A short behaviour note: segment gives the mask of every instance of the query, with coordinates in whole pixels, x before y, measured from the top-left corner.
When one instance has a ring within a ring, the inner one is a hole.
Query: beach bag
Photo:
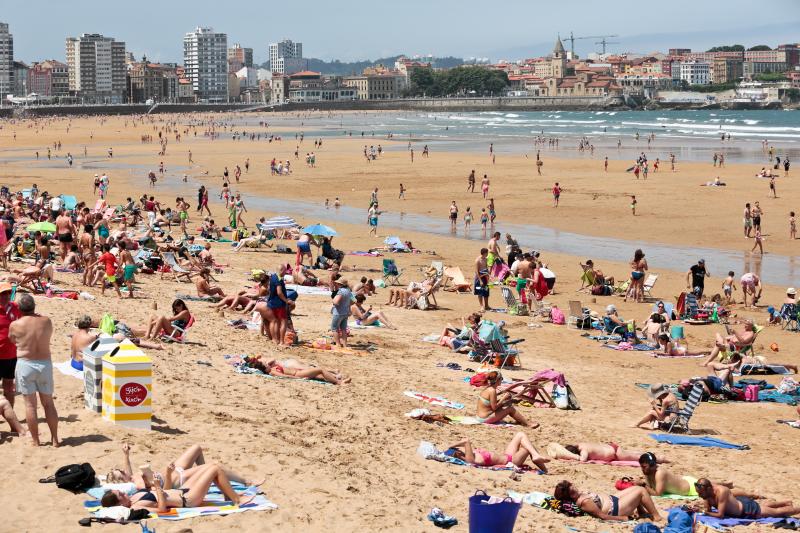
[[[512,533],[522,503],[515,502],[509,498],[496,503],[489,504],[490,497],[483,491],[476,491],[475,495],[469,497],[469,533]]]
[[[551,310],[551,323],[559,325],[565,325],[565,317],[563,312],[557,307],[553,306]]]
[[[567,394],[567,400],[568,402],[567,409],[572,410],[580,410],[580,406],[576,396],[570,386],[567,382],[566,386]]]
[[[777,387],[777,391],[782,394],[795,394],[798,389],[800,385],[797,381],[792,378],[788,377],[784,377],[781,382]]]
[[[747,385],[745,389],[745,401],[750,402],[759,402],[759,391],[760,389],[758,385]]]
[[[556,408],[563,409],[568,409],[568,395],[566,386],[562,386],[557,384],[554,384],[551,394],[554,403]]]
[[[109,313],[105,313],[102,317],[99,324],[99,329],[103,332],[109,335],[114,335],[116,331],[116,327],[113,318]]]
[[[77,493],[82,492],[95,484],[95,471],[88,462],[81,464],[72,464],[61,467],[56,472],[54,478],[57,487]]]

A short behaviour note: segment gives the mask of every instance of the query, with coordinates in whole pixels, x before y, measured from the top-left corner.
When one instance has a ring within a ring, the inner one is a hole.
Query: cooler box
[[[103,356],[102,413],[103,418],[116,424],[132,428],[151,429],[152,403],[152,363],[150,358],[129,340],[125,338],[116,349],[112,350]]]

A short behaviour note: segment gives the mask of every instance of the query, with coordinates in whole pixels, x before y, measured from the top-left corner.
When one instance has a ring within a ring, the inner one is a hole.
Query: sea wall
[[[209,112],[224,112],[240,110],[248,110],[253,108],[254,104],[158,104],[154,106],[145,104],[124,104],[120,105],[93,105],[37,106],[0,109],[0,117],[6,118],[11,116],[20,117],[44,116],[107,115],[131,115],[151,113],[186,113]]]

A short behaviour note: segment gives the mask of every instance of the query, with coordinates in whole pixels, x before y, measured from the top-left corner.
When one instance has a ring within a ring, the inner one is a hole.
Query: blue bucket
[[[515,503],[509,498],[502,502],[494,504],[489,504],[485,503],[490,497],[483,491],[476,491],[475,495],[469,497],[469,533],[512,533],[518,513],[521,507],[521,503]]]
[[[681,339],[685,338],[684,335],[684,327],[679,325],[672,325],[670,335],[672,339]]]

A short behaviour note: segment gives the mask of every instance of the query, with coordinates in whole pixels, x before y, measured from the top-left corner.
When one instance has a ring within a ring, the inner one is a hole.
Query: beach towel
[[[463,404],[451,401],[439,396],[430,396],[416,391],[406,390],[404,393],[406,396],[438,406],[459,410],[464,408]]]
[[[701,358],[706,356],[702,354],[694,355],[672,355],[661,352],[656,352],[654,351],[649,354],[653,357],[658,358],[678,359],[679,358]]]
[[[178,294],[174,297],[177,299],[181,299],[187,301],[208,302],[215,303],[219,301],[221,297],[215,296],[200,296],[184,294]]]
[[[736,444],[712,437],[705,436],[703,437],[696,437],[685,435],[659,434],[650,433],[649,436],[658,442],[676,445],[683,445],[729,449],[742,450],[747,450],[751,448],[746,445]]]
[[[785,424],[791,427],[795,428],[800,429],[800,420],[776,420],[777,423],[781,424]]]
[[[473,416],[459,416],[447,415],[446,418],[448,418],[451,424],[456,425],[484,425],[494,427],[514,427],[516,424],[505,422],[488,423],[483,421],[477,417]]]
[[[68,359],[60,363],[53,363],[53,366],[57,369],[63,374],[69,376],[82,380],[84,380],[84,372],[76,369],[71,365],[70,359]]]
[[[352,251],[347,254],[348,255],[354,256],[371,257],[379,257],[384,255],[377,251]]]
[[[510,498],[516,502],[525,503],[543,509],[564,514],[571,517],[582,516],[585,514],[578,506],[573,503],[564,503],[557,500],[548,494],[539,492],[521,493],[508,489],[507,493]]]
[[[657,348],[657,346],[646,344],[631,344],[626,342],[622,342],[617,345],[605,344],[601,346],[619,351],[651,351]]]
[[[599,341],[614,341],[618,342],[622,341],[622,336],[618,335],[582,335],[582,337],[592,340]]]
[[[773,402],[780,403],[792,406],[796,406],[800,398],[797,396],[781,393],[776,390],[760,390],[758,396],[760,402]]]
[[[744,526],[752,524],[774,524],[785,520],[788,523],[794,524],[800,527],[800,520],[793,518],[765,518],[753,519],[731,518],[719,518],[713,517],[703,514],[697,514],[697,523],[705,525],[718,530],[723,530],[731,527]]]
[[[209,491],[201,507],[191,508],[173,508],[164,513],[150,512],[150,519],[178,520],[215,515],[219,516],[250,511],[261,511],[277,509],[277,505],[268,500],[265,496],[259,494],[250,503],[240,506],[234,506],[213,486]],[[91,514],[96,515],[103,510],[98,499],[84,502],[84,506]],[[252,490],[259,490],[254,487],[243,491],[235,488],[236,492],[240,494],[252,494]]]
[[[286,285],[287,290],[295,290],[298,294],[302,295],[325,296],[331,297],[331,291],[327,287],[323,286],[307,286],[291,284]]]

